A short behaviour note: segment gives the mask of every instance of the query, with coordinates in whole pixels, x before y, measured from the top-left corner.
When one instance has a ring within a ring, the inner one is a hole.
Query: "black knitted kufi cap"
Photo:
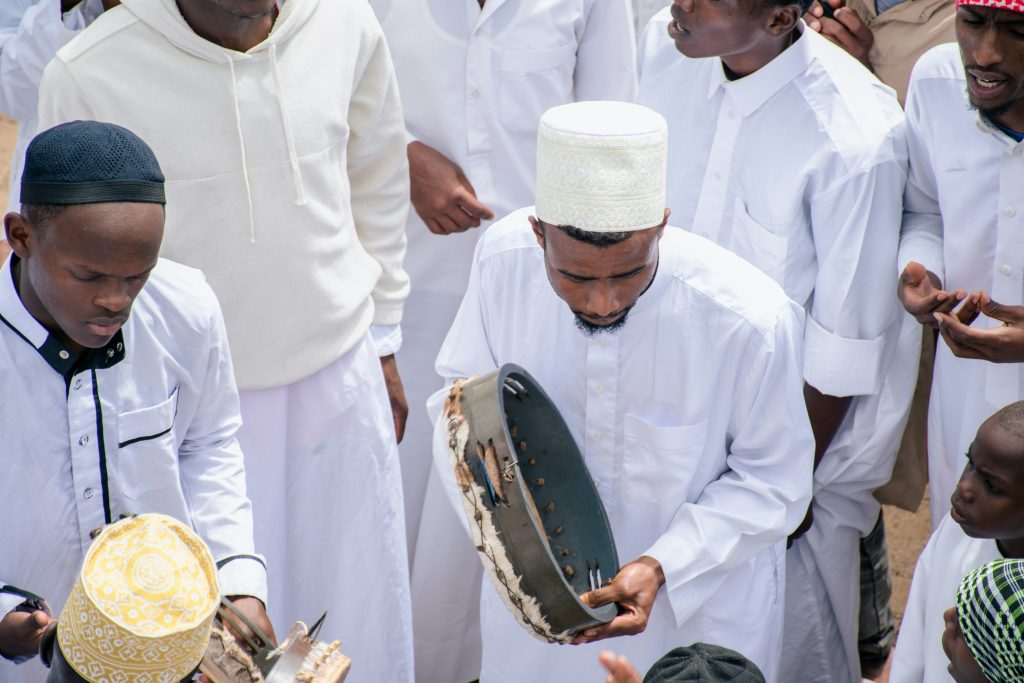
[[[645,676],[644,683],[765,683],[765,678],[756,665],[739,653],[723,647],[701,643],[697,643],[687,647],[680,647],[671,651],[656,662]]]
[[[71,205],[116,202],[128,202],[165,204],[164,177],[156,157],[148,145],[132,132],[114,124],[92,121],[76,121],[56,126],[37,135],[28,146],[21,184],[21,204]]]

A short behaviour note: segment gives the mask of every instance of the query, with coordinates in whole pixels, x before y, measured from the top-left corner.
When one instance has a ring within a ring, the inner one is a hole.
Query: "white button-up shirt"
[[[900,627],[889,678],[890,683],[955,683],[948,670],[949,660],[943,651],[942,638],[945,628],[943,612],[956,604],[956,592],[964,577],[973,570],[989,562],[1003,558],[995,539],[970,538],[947,514],[940,523],[917,561],[905,611]]]
[[[1024,143],[1018,143],[971,109],[967,98],[964,69],[958,47],[953,43],[936,47],[923,56],[913,71],[907,103],[907,124],[911,167],[906,193],[900,266],[915,260],[936,274],[947,290],[988,291],[998,303],[1020,306],[1024,301]],[[1024,366],[956,358],[940,339],[937,351],[929,419],[929,441],[933,523],[949,510],[949,499],[963,466],[963,456],[981,423],[999,408],[1024,397]],[[983,315],[972,325],[987,328],[1002,324]]]
[[[487,0],[482,8],[477,0],[370,0],[386,34],[397,75],[409,139],[434,147],[462,168],[481,201],[500,217],[532,201],[534,194],[537,128],[541,115],[552,106],[580,100],[634,100],[636,95],[635,42],[630,26],[629,0]],[[479,229],[442,237],[431,234],[411,210],[407,267],[414,287],[462,295]]]
[[[727,251],[678,229],[668,228],[661,242],[658,273],[619,331],[587,337],[577,329],[572,312],[548,284],[543,255],[527,221],[533,207],[515,212],[492,226],[480,241],[467,295],[439,356],[436,370],[447,380],[486,373],[507,362],[521,364],[539,381],[560,411],[580,448],[609,515],[621,563],[649,554],[661,563],[667,579],[645,634],[614,643],[641,671],[678,644],[707,640],[745,652],[774,682],[781,642],[784,538],[802,519],[810,496],[813,443],[802,395],[800,350],[803,312],[767,277]],[[558,681],[599,679],[598,653],[605,644],[560,649],[534,641],[505,609],[489,584],[483,590],[483,681]],[[435,462],[454,490],[442,424],[435,442]],[[436,408],[443,391],[431,400]]]
[[[0,425],[2,458],[7,475],[0,479],[0,615],[5,615],[25,599],[18,591],[27,591],[47,599],[57,614],[61,610],[90,542],[90,533],[124,514],[156,512],[168,514],[193,527],[209,546],[218,567],[222,593],[252,595],[266,601],[266,575],[262,559],[254,553],[251,508],[245,493],[243,457],[234,434],[240,424],[238,401],[220,308],[199,272],[162,260],[135,301],[129,321],[106,347],[79,355],[69,350],[34,319],[21,302],[12,278],[12,257],[0,270]],[[37,662],[17,667],[0,659],[0,678],[4,681],[39,681],[45,676]]]
[[[857,471],[845,477],[869,491],[887,481],[916,377],[917,329],[894,295],[902,200],[907,164],[904,118],[893,93],[847,54],[805,27],[794,44],[754,74],[729,82],[719,58],[689,59],[680,54],[664,29],[671,17],[667,11],[655,16],[641,42],[641,102],[664,114],[669,124],[668,202],[674,222],[729,248],[774,278],[807,312],[804,360],[804,379],[824,394],[874,398],[856,403],[857,416],[832,443],[836,458],[827,457],[816,477],[820,487],[850,468],[850,456],[858,455]],[[855,522],[866,533],[875,522],[877,510]]]
[[[0,113],[19,121],[19,130],[10,175],[8,211],[16,211],[19,204],[20,180],[25,150],[37,131],[37,109],[39,84],[45,67],[60,48],[104,10],[101,0],[85,0],[62,16],[59,0],[5,0],[0,5]]]

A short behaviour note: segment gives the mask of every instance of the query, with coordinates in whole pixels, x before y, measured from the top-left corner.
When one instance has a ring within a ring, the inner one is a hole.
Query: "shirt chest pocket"
[[[147,492],[178,488],[176,440],[173,427],[177,412],[178,392],[177,386],[167,399],[155,405],[121,413],[117,420],[119,482],[127,498],[138,501],[146,497]]]
[[[742,200],[736,196],[734,204],[732,231],[730,249],[757,267],[784,287],[787,270],[788,240],[786,236],[777,234],[767,228],[750,216]]]
[[[499,62],[499,114],[501,122],[513,130],[535,132],[541,116],[547,109],[567,102],[571,99],[576,58],[576,43],[547,48],[509,48],[501,50]]]
[[[662,502],[673,509],[684,501],[705,447],[708,425],[706,420],[694,424],[678,426],[656,426],[635,415],[625,414],[624,419],[624,455],[623,468],[625,497],[631,501]]]

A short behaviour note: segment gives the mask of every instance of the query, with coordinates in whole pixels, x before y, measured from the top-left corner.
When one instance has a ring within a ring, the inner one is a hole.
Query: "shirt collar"
[[[812,30],[808,30],[801,19],[796,29],[800,34],[796,41],[770,62],[753,73],[740,79],[729,81],[725,75],[723,61],[719,58],[714,59],[709,85],[708,99],[712,98],[720,88],[728,94],[735,103],[742,117],[746,117],[754,112],[785,86],[805,71],[814,59],[814,51],[813,40],[824,40]]]
[[[1024,145],[1024,142],[1019,142],[1012,138],[985,115],[979,111],[975,111],[975,121],[978,128],[985,133],[993,136],[1000,140],[1008,147],[1014,147],[1018,145]]]
[[[0,269],[0,323],[12,330],[19,338],[33,347],[53,370],[66,379],[79,369],[103,369],[115,365],[126,357],[123,331],[119,330],[104,348],[90,349],[83,353],[76,353],[51,334],[27,311],[14,285],[13,266],[19,259],[13,252]]]

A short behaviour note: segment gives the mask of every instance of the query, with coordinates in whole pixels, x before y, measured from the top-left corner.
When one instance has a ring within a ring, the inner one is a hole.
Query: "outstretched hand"
[[[579,634],[573,639],[572,644],[581,644],[624,635],[637,635],[646,629],[658,589],[666,581],[659,561],[645,555],[622,567],[609,585],[581,595],[581,600],[593,608],[612,603],[618,603],[619,613],[611,622],[587,629]]]
[[[625,656],[621,656],[616,657],[615,654],[609,651],[602,651],[599,656],[599,660],[602,666],[607,670],[609,674],[605,679],[605,683],[642,683],[642,679],[639,673],[628,661]]]
[[[937,310],[933,315],[943,339],[956,357],[984,360],[997,363],[1015,363],[1024,362],[1024,306],[1002,305],[992,300],[986,292],[982,291],[971,294],[954,314]],[[1001,326],[985,329],[970,327],[980,314],[1002,322]]]
[[[934,327],[938,326],[934,313],[950,313],[966,296],[966,292],[960,288],[951,293],[944,291],[937,276],[919,263],[910,261],[899,278],[898,292],[899,298],[905,309],[922,324]]]

